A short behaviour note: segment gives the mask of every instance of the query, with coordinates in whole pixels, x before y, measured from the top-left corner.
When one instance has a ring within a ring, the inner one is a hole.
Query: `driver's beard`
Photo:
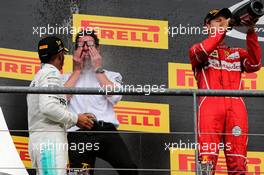
[[[91,63],[91,59],[89,55],[86,55],[84,59],[84,70],[86,71],[91,69],[92,67]]]

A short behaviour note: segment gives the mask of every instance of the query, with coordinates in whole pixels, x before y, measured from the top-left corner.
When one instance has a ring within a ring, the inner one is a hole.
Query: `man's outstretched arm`
[[[246,72],[253,72],[257,71],[261,68],[262,64],[261,65],[262,50],[260,45],[258,41],[258,37],[254,30],[254,27],[251,28],[250,27],[247,33],[247,50],[241,49],[240,52],[241,59],[242,65],[242,69]]]

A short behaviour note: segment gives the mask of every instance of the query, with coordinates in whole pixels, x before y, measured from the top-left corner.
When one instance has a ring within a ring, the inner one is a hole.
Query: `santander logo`
[[[233,30],[227,33],[228,36],[239,39],[246,40],[246,33],[241,32],[236,29],[238,28],[233,28]],[[259,27],[255,30],[258,32],[262,32],[263,34],[264,30],[264,16],[262,16],[257,23],[257,25],[259,25],[263,26],[263,28],[259,28]],[[234,5],[229,8],[231,12],[232,12],[238,8],[238,7],[247,2],[251,0],[245,0],[243,1],[238,3]],[[264,37],[258,37],[259,41],[260,41],[264,42]]]

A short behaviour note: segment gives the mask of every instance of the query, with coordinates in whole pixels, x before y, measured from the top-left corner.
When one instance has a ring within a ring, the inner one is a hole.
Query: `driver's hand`
[[[220,27],[221,27],[225,30],[229,30],[230,28],[230,20],[232,19],[229,18],[227,19],[223,19],[221,25],[220,23]]]

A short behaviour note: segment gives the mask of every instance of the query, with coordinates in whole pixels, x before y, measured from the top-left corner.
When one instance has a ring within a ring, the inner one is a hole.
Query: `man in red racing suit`
[[[215,174],[214,170],[216,166],[219,150],[221,147],[224,149],[228,171],[228,175],[244,175],[246,172],[247,139],[248,127],[247,111],[242,98],[230,97],[205,97],[199,97],[199,107],[197,119],[198,125],[199,159],[201,163],[210,163],[212,167],[212,174]],[[261,67],[261,48],[258,42],[257,35],[252,27],[248,29],[246,41],[247,45],[247,50],[240,48],[229,48],[223,41],[226,35],[226,31],[215,30],[214,35],[209,35],[209,37],[200,43],[196,44],[192,46],[189,53],[192,66],[199,89],[243,90],[243,85],[241,78],[243,72],[253,72],[258,71]],[[227,20],[230,16],[231,12],[227,12],[227,9],[215,10],[211,11],[205,20],[205,24],[209,29],[212,22],[216,23],[220,23]],[[218,25],[222,26],[226,25]]]

